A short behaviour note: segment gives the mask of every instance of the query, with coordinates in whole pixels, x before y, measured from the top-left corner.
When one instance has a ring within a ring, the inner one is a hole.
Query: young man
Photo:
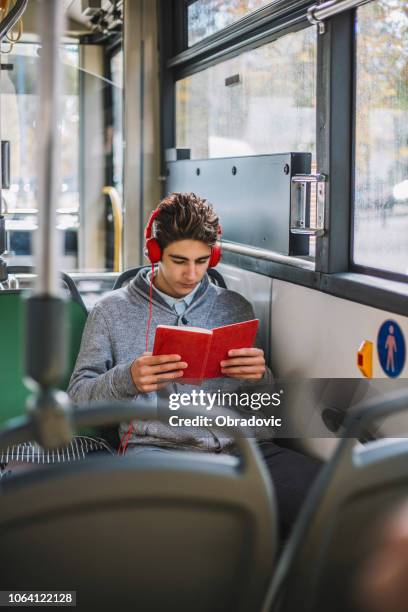
[[[208,329],[255,318],[252,307],[239,293],[218,287],[208,281],[207,268],[213,262],[219,230],[218,218],[207,202],[193,194],[174,193],[164,199],[154,214],[154,239],[149,245],[152,222],[147,227],[149,259],[160,261],[152,279],[152,270],[142,269],[128,286],[108,294],[98,303],[88,317],[76,366],[67,392],[77,404],[98,400],[135,400],[140,403],[157,402],[157,393],[163,386],[170,386],[170,392],[188,393],[189,386],[180,384],[186,364],[179,355],[152,356],[151,351],[157,324],[203,327]],[[233,448],[231,439],[210,428],[174,427],[159,421],[136,421],[130,426],[124,423],[120,429],[120,438],[125,439],[130,451],[178,449],[214,452],[231,452]],[[260,446],[274,479],[283,522],[291,523],[308,488],[318,469],[318,464],[298,454],[269,443]],[[224,378],[204,381],[201,387],[204,391],[236,391],[243,385],[262,380],[266,382],[273,378],[266,367],[263,351],[259,348],[230,350],[227,360],[221,363]],[[256,432],[257,437],[264,440],[273,437],[267,427]]]

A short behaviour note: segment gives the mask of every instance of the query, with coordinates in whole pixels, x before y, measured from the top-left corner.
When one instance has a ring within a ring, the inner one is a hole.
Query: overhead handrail
[[[373,0],[329,0],[320,4],[316,4],[308,8],[307,13],[307,18],[312,25],[316,25],[320,34],[324,34],[326,30],[325,24],[325,20],[333,16],[348,10],[356,8]]]

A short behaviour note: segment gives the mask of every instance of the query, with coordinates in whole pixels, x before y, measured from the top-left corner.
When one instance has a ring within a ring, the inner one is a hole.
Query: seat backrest
[[[20,291],[0,291],[0,318],[1,334],[0,357],[0,391],[1,395],[0,418],[0,427],[6,420],[26,413],[25,402],[29,392],[23,381],[24,373],[23,369],[24,359],[24,293]],[[70,376],[75,364],[87,315],[83,307],[77,302],[70,299],[67,303],[68,315],[68,330],[69,346],[67,376],[60,383],[60,389],[66,389]]]
[[[84,303],[76,285],[73,279],[65,272],[60,271],[60,278],[63,284],[68,291],[69,297],[70,295],[72,301],[76,302],[86,313],[87,311],[86,307]],[[35,267],[31,266],[8,266],[6,271],[10,274],[35,274]]]
[[[325,466],[311,491],[297,522],[291,538],[282,555],[275,574],[264,612],[307,612],[329,610],[333,612],[360,612],[355,580],[362,565],[367,559],[376,529],[399,500],[406,499],[408,492],[408,439],[392,440],[383,439],[371,442],[363,446],[356,443],[374,420],[408,408],[408,390],[384,397],[380,402],[372,402],[354,416],[347,428],[346,433],[331,461]]]
[[[79,610],[142,610],[146,612],[164,610],[183,612],[252,612],[260,610],[272,573],[276,548],[276,525],[275,504],[269,477],[253,441],[243,440],[252,450],[252,459],[248,453],[242,465],[234,457],[175,451],[169,453],[153,452],[143,455],[117,457],[103,456],[85,461],[49,467],[7,479],[0,486],[0,536],[2,551],[0,558],[0,575],[9,590],[70,590],[76,590]]]
[[[151,269],[151,266],[140,266],[126,270],[119,275],[114,284],[113,288],[114,290],[122,287],[135,277],[138,272],[142,269],[147,268]],[[220,272],[210,267],[207,271],[208,276],[210,277],[211,282],[223,288],[227,288],[226,284],[223,277]]]
[[[20,291],[0,291],[0,315],[1,335],[0,358],[0,391],[2,399],[0,410],[0,423],[25,413],[25,401],[29,392],[23,381],[23,305]]]

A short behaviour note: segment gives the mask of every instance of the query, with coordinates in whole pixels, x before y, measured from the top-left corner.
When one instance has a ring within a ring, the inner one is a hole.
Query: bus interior
[[[360,594],[361,571],[378,548],[378,535],[392,513],[408,500],[408,390],[405,340],[408,334],[408,11],[404,0],[162,0],[0,0],[0,129],[1,151],[0,212],[0,301],[1,341],[0,480],[0,605],[41,605],[38,599],[21,599],[24,593],[76,593],[75,599],[48,599],[48,605],[74,605],[81,610],[304,612],[397,612],[408,609],[408,593],[400,608]],[[212,280],[247,298],[260,322],[260,338],[266,361],[274,376],[273,390],[281,393],[284,425],[276,443],[321,461],[321,469],[288,539],[282,542],[277,532],[276,501],[253,440],[233,431],[239,457],[184,453],[136,460],[103,452],[113,426],[133,418],[151,419],[154,409],[123,402],[104,402],[82,407],[72,406],[65,392],[77,357],[87,315],[104,295],[128,282],[137,267],[146,266],[144,228],[162,197],[173,192],[194,192],[214,204],[222,224],[222,259]],[[55,449],[75,443],[74,432],[82,432],[94,452],[81,461],[67,459],[53,466]],[[24,469],[23,453],[34,452],[33,441],[44,451],[35,470]],[[20,461],[23,469],[8,472],[8,461]]]

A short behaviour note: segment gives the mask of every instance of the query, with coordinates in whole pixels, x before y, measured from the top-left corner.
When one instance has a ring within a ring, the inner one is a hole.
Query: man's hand
[[[262,378],[266,370],[263,350],[258,348],[250,348],[246,349],[231,349],[228,353],[228,359],[220,362],[221,370],[223,374],[229,377],[250,380],[257,380]]]
[[[152,356],[152,352],[144,352],[141,356],[134,360],[131,366],[131,374],[133,381],[139,392],[144,393],[155,391],[165,386],[169,381],[183,377],[183,369],[187,368],[187,363],[182,361],[180,355],[168,355]]]

